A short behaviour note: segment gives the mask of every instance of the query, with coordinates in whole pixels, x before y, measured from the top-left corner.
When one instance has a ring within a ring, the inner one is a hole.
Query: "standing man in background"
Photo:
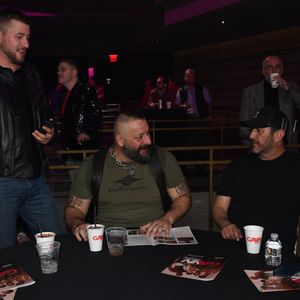
[[[212,112],[211,98],[208,90],[204,85],[200,85],[196,83],[196,70],[189,68],[185,70],[184,79],[186,84],[178,90],[176,97],[176,105],[180,106],[186,110],[188,116],[192,118],[198,118],[203,119],[211,116]]]
[[[29,19],[24,15],[16,11],[5,9],[0,12],[0,134],[1,138],[0,153],[0,248],[14,245],[16,241],[16,226],[17,218],[21,217],[28,226],[29,232],[33,235],[39,231],[37,219],[39,220],[42,230],[47,231],[59,232],[56,213],[51,192],[43,177],[46,162],[41,145],[46,144],[52,139],[55,131],[51,128],[43,126],[50,117],[46,98],[39,74],[31,65],[24,63],[27,51],[29,47],[30,31]]]
[[[295,129],[294,122],[294,108],[300,109],[300,89],[296,84],[286,81],[283,75],[283,64],[282,59],[278,56],[272,55],[267,57],[263,60],[262,67],[263,80],[247,88],[243,91],[240,112],[240,121],[242,122],[248,120],[262,107],[271,107],[280,109],[287,117],[289,122],[289,129],[287,133],[287,139],[289,144],[293,144],[297,143],[297,137],[294,133]],[[242,144],[250,145],[249,136],[249,128],[242,126],[240,128],[240,135]],[[272,87],[270,78],[272,73],[276,82],[275,87]]]
[[[99,136],[97,132],[101,125],[101,108],[94,88],[80,82],[78,76],[79,69],[77,64],[71,59],[60,59],[58,67],[58,83],[63,85],[66,89],[62,103],[61,109],[63,128],[63,140],[67,149],[96,148],[99,146]]]

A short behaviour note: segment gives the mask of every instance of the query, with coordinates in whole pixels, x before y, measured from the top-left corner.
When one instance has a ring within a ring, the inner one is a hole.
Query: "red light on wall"
[[[109,54],[109,59],[111,63],[114,63],[118,61],[118,54]]]

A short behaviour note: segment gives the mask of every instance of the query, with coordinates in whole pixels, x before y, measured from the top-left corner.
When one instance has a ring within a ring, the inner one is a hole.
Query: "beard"
[[[144,164],[148,163],[150,159],[150,155],[149,151],[150,145],[143,145],[139,147],[136,149],[130,147],[125,144],[122,149],[123,154],[127,157],[133,161],[137,163]],[[147,149],[147,154],[144,155],[140,154],[140,151]]]
[[[11,51],[4,45],[1,50],[5,54],[12,64],[16,65],[20,65],[25,59],[26,54],[26,49],[21,49],[24,50],[25,50],[24,54],[19,58],[16,53]]]

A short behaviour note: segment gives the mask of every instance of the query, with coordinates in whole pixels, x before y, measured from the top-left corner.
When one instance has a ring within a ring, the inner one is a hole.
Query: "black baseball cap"
[[[286,130],[288,125],[288,121],[287,118],[284,113],[280,110],[276,108],[270,107],[263,107],[257,112],[253,118],[247,121],[242,121],[239,123],[243,126],[251,128],[261,128],[270,127],[276,130],[278,129],[282,129]]]

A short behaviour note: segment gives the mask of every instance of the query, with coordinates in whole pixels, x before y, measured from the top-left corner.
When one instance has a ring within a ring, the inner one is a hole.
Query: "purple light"
[[[53,13],[41,12],[33,11],[19,10],[23,13],[28,16],[39,17],[52,17],[59,16],[61,15],[57,13]],[[8,7],[1,7],[0,5],[0,9],[4,9]]]
[[[94,67],[90,67],[89,69],[88,67],[88,78],[90,78],[94,77]]]
[[[165,17],[164,22],[165,26],[171,25],[184,20],[189,19],[196,16],[218,9],[222,7],[230,5],[242,1],[240,0],[211,0],[207,1],[199,0],[195,0],[195,1],[186,5],[181,6],[176,9],[168,11],[165,13]]]

